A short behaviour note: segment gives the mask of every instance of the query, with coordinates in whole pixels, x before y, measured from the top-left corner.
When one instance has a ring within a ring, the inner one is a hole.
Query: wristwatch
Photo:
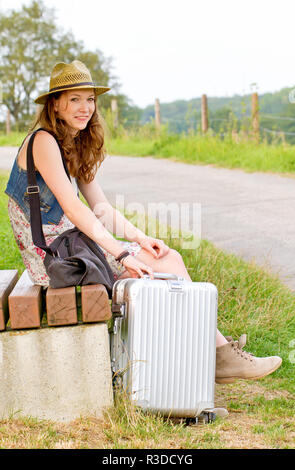
[[[115,258],[116,261],[121,263],[122,264],[123,264],[122,261],[125,257],[129,256],[130,254],[128,250],[124,250],[117,258]]]

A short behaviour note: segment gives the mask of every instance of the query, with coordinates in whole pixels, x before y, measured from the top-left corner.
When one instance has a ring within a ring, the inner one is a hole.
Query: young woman
[[[43,232],[48,245],[60,234],[75,225],[102,248],[116,279],[124,277],[141,277],[147,272],[153,279],[153,272],[174,273],[191,281],[181,256],[177,251],[168,247],[163,241],[147,236],[128,221],[109,203],[95,177],[97,168],[102,162],[105,155],[103,126],[96,105],[97,96],[108,91],[109,87],[95,86],[88,70],[84,64],[75,60],[71,64],[59,63],[54,67],[51,75],[49,92],[38,97],[34,102],[43,105],[34,127],[45,129],[37,132],[33,146],[33,155],[40,195]],[[30,134],[19,149],[5,192],[9,197],[8,208],[11,225],[25,265],[34,283],[49,286],[49,280],[43,264],[45,252],[33,245],[29,217],[29,205],[27,192],[26,153]],[[278,357],[257,358],[242,350],[245,343],[245,334],[238,341],[228,340],[217,330],[216,347],[216,383],[229,383],[241,378],[246,379],[255,379],[270,374],[281,365],[282,360]],[[52,133],[56,136],[63,151],[72,180],[70,183],[64,169],[59,147]],[[116,240],[110,232],[124,234],[124,242]],[[89,208],[77,196],[78,188],[88,202]],[[115,260],[126,250],[125,257],[119,262]]]

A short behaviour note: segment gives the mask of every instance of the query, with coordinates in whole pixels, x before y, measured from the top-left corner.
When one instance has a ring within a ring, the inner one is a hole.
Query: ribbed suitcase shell
[[[130,395],[131,400],[137,405],[166,416],[177,417],[196,417],[206,410],[214,408],[215,363],[216,353],[217,289],[212,283],[200,283],[183,280],[137,279],[130,278],[117,281],[113,288],[113,309],[123,305],[124,318],[116,317],[114,321],[114,329],[111,335],[111,354],[113,373],[122,374],[124,387]]]

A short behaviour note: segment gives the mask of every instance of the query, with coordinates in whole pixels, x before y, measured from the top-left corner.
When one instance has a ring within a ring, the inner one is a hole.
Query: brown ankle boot
[[[239,379],[247,379],[254,380],[265,376],[275,371],[282,364],[282,360],[279,356],[274,356],[263,358],[258,358],[247,352],[242,350],[246,343],[246,334],[242,334],[238,341],[233,341],[232,337],[227,338],[229,342],[225,345],[216,348],[216,374],[215,383],[232,383]]]

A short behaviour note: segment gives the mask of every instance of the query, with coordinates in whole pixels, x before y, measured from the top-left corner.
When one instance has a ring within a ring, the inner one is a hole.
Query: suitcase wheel
[[[213,423],[216,419],[216,414],[213,412],[204,412],[204,423],[207,424]]]
[[[186,418],[186,426],[191,426],[203,424],[208,424],[213,423],[216,419],[216,414],[213,412],[207,412],[203,411],[199,416],[192,418]]]

